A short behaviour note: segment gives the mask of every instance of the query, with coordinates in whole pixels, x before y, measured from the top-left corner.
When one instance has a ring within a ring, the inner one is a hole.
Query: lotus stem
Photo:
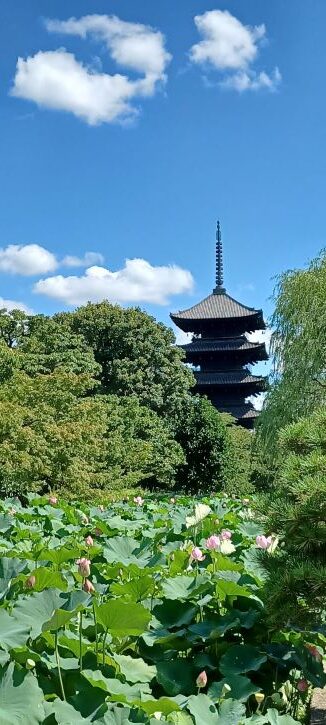
[[[66,698],[63,683],[61,669],[60,662],[60,658],[58,648],[58,630],[56,630],[55,635],[55,654],[58,671],[60,686],[63,700],[66,701]]]

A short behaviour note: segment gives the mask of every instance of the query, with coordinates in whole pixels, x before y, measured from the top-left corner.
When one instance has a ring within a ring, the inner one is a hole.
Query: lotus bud
[[[271,546],[272,542],[272,537],[270,536],[267,537],[263,535],[260,535],[256,537],[256,545],[260,548],[264,550],[266,550]]]
[[[78,566],[79,573],[84,577],[88,577],[90,574],[90,560],[84,557],[82,557],[75,562]]]
[[[221,544],[220,537],[216,535],[212,534],[206,541],[206,547],[207,549],[212,550],[219,549]]]
[[[170,503],[173,504],[177,503],[176,502],[176,499],[173,497],[170,498]]]
[[[221,533],[221,536],[222,540],[230,540],[232,537],[232,532],[229,530],[225,530],[223,529]]]
[[[318,661],[320,661],[322,660],[322,656],[318,649],[315,645],[309,644],[305,644],[306,647],[312,656],[313,657]]]
[[[34,588],[36,583],[36,578],[34,575],[30,575],[26,580],[26,582],[25,583],[27,588]]]
[[[205,670],[203,670],[198,676],[196,680],[196,684],[199,689],[206,687],[207,683],[207,675]]]
[[[202,561],[205,559],[205,555],[204,555],[199,547],[194,547],[191,552],[190,556],[192,560],[197,561]]]
[[[29,658],[26,660],[25,667],[28,670],[32,670],[36,665],[35,661],[32,659]]]
[[[306,679],[300,679],[297,683],[297,688],[300,692],[304,692],[308,689],[309,685]]]
[[[91,581],[89,579],[85,579],[82,589],[87,593],[91,593],[95,592],[95,588]]]
[[[92,536],[90,535],[88,535],[85,540],[85,544],[88,546],[93,546],[94,542]]]
[[[133,498],[134,502],[135,503],[139,506],[141,506],[144,502],[144,500],[140,495]]]
[[[256,701],[258,704],[259,706],[264,701],[265,697],[264,693],[258,692],[254,695]]]
[[[246,498],[245,499],[244,497],[243,502],[244,505],[248,505],[250,503],[250,499]]]
[[[49,504],[53,505],[53,506],[57,504],[58,500],[56,496],[52,495],[51,495],[48,500]]]

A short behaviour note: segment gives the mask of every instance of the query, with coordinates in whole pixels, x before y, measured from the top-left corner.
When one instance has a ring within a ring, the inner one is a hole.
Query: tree
[[[74,491],[75,496],[87,494],[92,488],[104,487],[107,478],[106,467],[106,445],[107,413],[105,405],[95,398],[84,396],[94,383],[88,375],[77,375],[60,370],[44,375],[28,376],[24,371],[14,370],[12,376],[3,382],[0,388],[0,489],[2,493],[21,495],[32,490],[41,492],[62,489]]]
[[[173,487],[178,466],[184,463],[185,459],[181,446],[175,440],[165,420],[159,417],[157,413],[144,406],[140,405],[138,400],[134,397],[107,396],[106,400],[107,404],[108,420],[107,434],[108,446],[107,460],[111,486],[117,490],[137,485],[153,488]]]
[[[5,308],[0,308],[0,340],[4,342],[10,349],[17,347],[28,333],[28,323],[31,318],[28,314],[20,310],[16,309],[10,311]]]
[[[308,269],[286,272],[279,277],[275,292],[275,311],[272,318],[273,335],[272,344],[274,371],[271,388],[267,398],[265,408],[260,416],[258,430],[260,436],[270,450],[275,452],[277,444],[277,434],[282,427],[312,412],[318,407],[326,403],[326,255],[324,251],[320,256],[313,260]]]
[[[98,384],[87,372],[77,374],[58,367],[53,372],[28,374],[16,365],[23,355],[20,351],[9,349],[3,342],[0,351],[0,494],[23,495],[30,491],[44,492],[56,491],[68,498],[103,501],[114,492],[136,485],[173,486],[177,466],[184,461],[182,449],[174,439],[166,422],[153,411],[139,404],[136,398],[96,395]]]
[[[186,460],[184,464],[179,467],[177,475],[177,486],[189,493],[205,493],[212,490],[218,490],[224,487],[228,479],[228,457],[230,450],[227,428],[227,424],[220,413],[216,410],[207,398],[195,395],[188,398],[183,407],[176,430],[176,439],[183,449]]]
[[[161,323],[157,323],[154,318],[137,308],[129,308],[125,309],[107,302],[96,304],[88,304],[71,313],[61,313],[53,317],[55,322],[68,323],[75,334],[83,337],[89,347],[93,350],[96,362],[101,366],[100,380],[103,393],[121,396],[134,396],[144,405],[170,420],[171,426],[177,417],[190,388],[194,383],[193,375],[182,363],[183,354],[174,344],[175,340],[173,332]]]
[[[282,429],[279,439],[281,461],[278,480],[264,507],[264,514],[267,510],[267,525],[270,530],[281,536],[282,545],[277,556],[267,559],[270,576],[266,593],[271,622],[277,627],[289,622],[293,626],[308,628],[319,623],[326,606],[326,410],[324,408]]]
[[[65,317],[58,319],[40,315],[36,315],[28,319],[28,334],[19,340],[18,349],[20,353],[20,365],[30,375],[51,373],[58,368],[76,374],[84,373],[94,376],[100,376],[100,367],[95,361],[93,350],[87,344],[83,336],[73,332]]]

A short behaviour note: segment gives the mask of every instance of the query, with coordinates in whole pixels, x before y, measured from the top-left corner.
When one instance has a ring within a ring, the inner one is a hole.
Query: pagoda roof
[[[201,321],[210,320],[208,321],[219,320],[224,321],[230,319],[234,320],[240,318],[255,319],[255,329],[264,329],[265,325],[262,311],[242,304],[226,293],[224,289],[215,288],[214,292],[195,305],[185,310],[171,313],[171,318],[177,326],[181,321]]]
[[[259,412],[250,404],[245,404],[241,405],[230,405],[218,407],[218,411],[228,413],[238,420],[242,420],[255,419],[259,416]]]
[[[249,370],[245,368],[246,369],[242,369],[231,371],[209,372],[193,372],[198,386],[222,385],[226,386],[230,385],[265,384],[267,379],[265,377],[252,375]]]
[[[191,353],[214,352],[235,351],[250,351],[260,353],[264,359],[268,359],[266,348],[264,343],[255,343],[248,340],[243,336],[237,336],[239,337],[227,338],[204,338],[194,339],[192,342],[178,346],[186,352]]]

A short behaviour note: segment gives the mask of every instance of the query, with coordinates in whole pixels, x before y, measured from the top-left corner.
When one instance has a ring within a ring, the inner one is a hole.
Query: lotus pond
[[[322,658],[325,639],[321,633],[285,630],[278,633],[269,631],[265,621],[266,575],[264,567],[265,557],[276,556],[283,542],[276,542],[255,519],[247,502],[216,495],[197,502],[187,497],[138,498],[129,502],[112,504],[109,508],[70,505],[52,496],[48,499],[31,497],[25,506],[15,499],[0,503],[0,721],[2,725],[45,723],[49,725],[126,725],[130,723],[152,724],[159,721],[184,725],[265,725],[289,725],[303,721],[312,686],[324,685]]]

